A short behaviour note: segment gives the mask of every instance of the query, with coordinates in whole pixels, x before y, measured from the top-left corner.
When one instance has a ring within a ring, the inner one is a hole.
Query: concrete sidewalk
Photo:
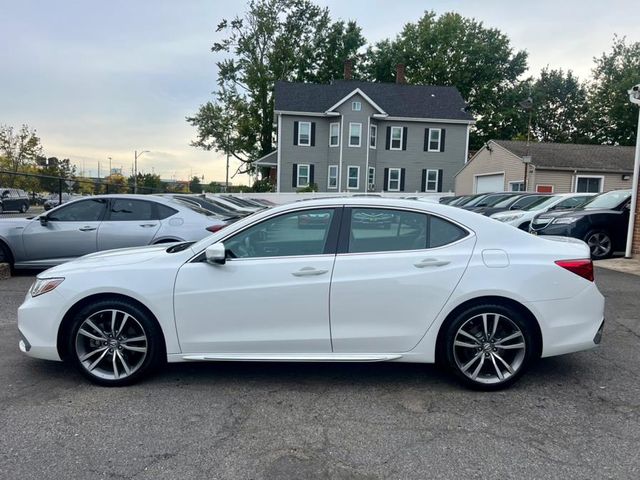
[[[603,260],[595,261],[594,264],[595,266],[617,271],[636,275],[640,275],[640,257],[636,257],[631,259],[622,257],[618,258],[614,258]]]

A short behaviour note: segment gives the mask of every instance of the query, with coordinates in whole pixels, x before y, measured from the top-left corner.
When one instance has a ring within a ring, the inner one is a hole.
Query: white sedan
[[[92,254],[40,273],[18,313],[21,351],[36,358],[69,361],[92,381],[107,386],[128,384],[142,378],[162,362],[213,361],[375,362],[380,361],[439,363],[448,366],[461,381],[475,388],[496,389],[513,383],[535,359],[593,348],[600,340],[604,323],[604,299],[596,287],[588,246],[579,240],[539,238],[472,212],[440,204],[378,198],[336,198],[298,202],[255,213],[196,243],[124,249]],[[361,222],[364,216],[380,218],[381,222]],[[323,221],[308,222],[310,216]]]

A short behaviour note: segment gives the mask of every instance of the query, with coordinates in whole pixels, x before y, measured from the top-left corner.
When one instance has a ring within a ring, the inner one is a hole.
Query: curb
[[[7,279],[11,277],[11,273],[9,264],[5,263],[0,263],[0,280],[2,280]]]

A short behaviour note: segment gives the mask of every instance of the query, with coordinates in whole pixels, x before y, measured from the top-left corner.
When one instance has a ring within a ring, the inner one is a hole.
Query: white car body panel
[[[558,260],[590,258],[588,248],[583,242],[561,242],[540,238],[468,211],[434,203],[376,198],[335,198],[278,206],[241,220],[178,253],[166,253],[166,245],[93,254],[43,272],[40,278],[61,277],[66,278],[54,291],[34,298],[28,294],[18,313],[18,328],[31,345],[28,356],[58,360],[56,336],[64,315],[73,305],[90,295],[114,293],[131,297],[146,306],[158,321],[164,335],[168,361],[211,360],[334,361],[377,361],[434,362],[437,334],[449,314],[465,302],[480,297],[501,297],[521,303],[536,317],[542,336],[542,356],[556,355],[594,347],[593,337],[603,321],[604,301],[595,284],[554,264]],[[465,239],[444,247],[419,251],[377,254],[366,263],[346,256],[282,257],[271,260],[230,260],[224,265],[191,262],[209,246],[230,236],[255,222],[292,210],[344,205],[351,206],[388,207],[426,212],[452,219],[471,232]],[[450,260],[449,264],[425,270],[406,266],[428,258]],[[328,270],[326,275],[295,277],[290,274],[306,266]],[[391,311],[388,305],[401,306]]]

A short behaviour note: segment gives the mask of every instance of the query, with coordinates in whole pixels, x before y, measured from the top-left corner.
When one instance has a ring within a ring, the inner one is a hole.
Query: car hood
[[[62,275],[72,272],[76,270],[98,269],[102,267],[113,267],[143,263],[158,257],[166,255],[166,250],[172,244],[164,243],[166,244],[148,246],[127,248],[110,250],[89,254],[47,270],[40,276],[51,276]]]
[[[507,211],[503,211],[497,212],[492,215],[492,218],[501,218],[508,217],[516,215],[523,215],[527,213],[529,213],[528,212],[521,210],[509,210]]]
[[[609,209],[575,209],[573,210],[566,210],[550,212],[546,212],[538,216],[538,218],[543,219],[554,219],[560,217],[568,216],[575,217],[582,217],[594,214],[601,213],[615,212]]]

